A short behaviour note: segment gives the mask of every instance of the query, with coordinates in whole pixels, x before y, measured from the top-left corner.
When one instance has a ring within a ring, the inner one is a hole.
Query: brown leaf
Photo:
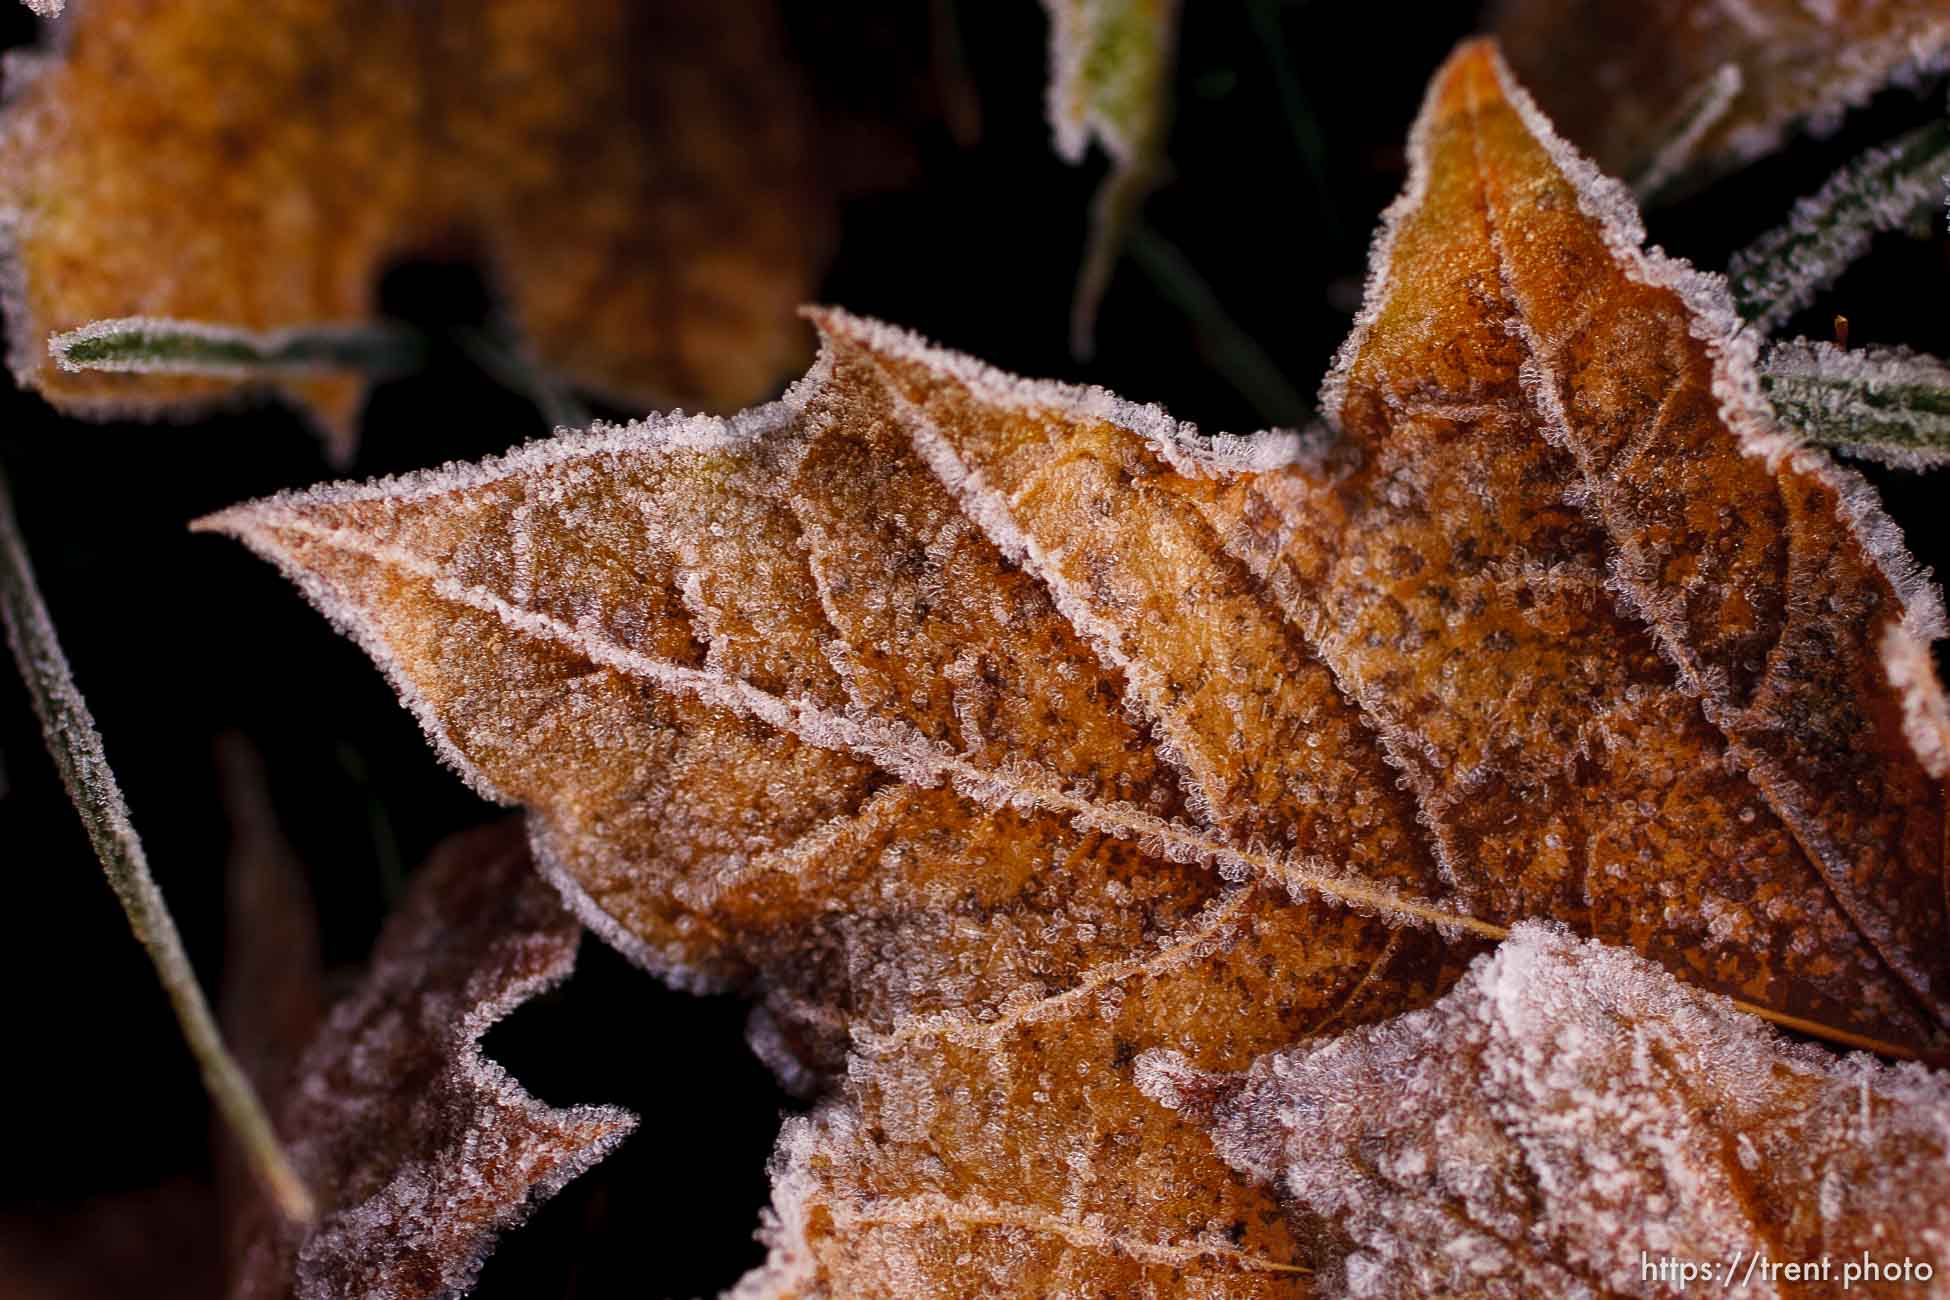
[[[321,1220],[308,1231],[291,1228],[266,1207],[241,1231],[231,1294],[236,1300],[381,1295],[394,1298],[458,1295],[468,1289],[495,1236],[602,1157],[635,1126],[632,1115],[607,1107],[548,1108],[478,1052],[480,1035],[515,1007],[568,976],[581,929],[531,871],[518,826],[505,822],[448,839],[424,866],[378,942],[364,985],[332,1010],[301,1060],[278,1119],[297,1167],[321,1204]]]
[[[1791,0],[1742,0],[1737,5],[1683,0],[1502,0],[1492,24],[1518,74],[1565,135],[1608,171],[1631,178],[1642,191],[1656,190],[1678,177],[1702,178],[1772,152],[1794,128],[1831,131],[1842,115],[1891,83],[1917,84],[1950,64],[1950,15],[1937,0],[1851,0],[1818,6]]]
[[[1868,1254],[1882,1264],[1950,1259],[1950,1079],[1912,1063],[1894,1067],[1789,1042],[1763,1024],[1627,952],[1529,922],[1434,1006],[1315,1045],[1270,1055],[1237,1076],[1199,1073],[1168,1051],[1139,1059],[1139,1087],[1207,1128],[1229,1164],[1280,1191],[1303,1232],[1326,1241],[1318,1293],[1370,1297],[1600,1295],[1681,1296],[1687,1288],[1660,1260],[1725,1268],[1706,1283],[1766,1295],[1843,1295],[1843,1267]],[[1738,1261],[1819,1262],[1833,1265],[1825,1285],[1785,1287],[1780,1277],[1743,1272]],[[1950,1275],[1930,1288],[1873,1288],[1878,1294],[1950,1295]]]
[[[877,324],[823,313],[824,358],[782,402],[731,420],[673,419],[558,438],[481,465],[289,495],[208,519],[274,560],[382,665],[446,759],[488,796],[527,805],[539,864],[591,926],[642,964],[691,989],[746,985],[761,999],[753,1043],[793,1083],[840,1087],[781,1144],[774,1257],[752,1294],[1279,1293],[1304,1249],[1273,1204],[1131,1084],[1136,1054],[1171,1046],[1202,1070],[1235,1069],[1275,1046],[1424,1006],[1505,925],[1552,916],[1773,1012],[1915,1048],[1938,1043],[1944,1027],[1943,787],[1905,740],[1904,721],[1941,707],[1934,675],[1908,657],[1902,690],[1884,673],[1884,643],[1919,649],[1941,617],[1860,481],[1773,433],[1721,285],[1641,249],[1630,202],[1557,143],[1485,44],[1471,44],[1441,72],[1413,140],[1414,175],[1379,247],[1370,308],[1326,387],[1344,436],[1330,448],[1287,434],[1215,439],[1102,392],[1020,381]]]
[[[8,67],[12,102],[0,127],[0,233],[17,264],[9,291],[10,363],[18,379],[69,412],[102,416],[205,404],[237,393],[239,382],[178,375],[59,370],[48,354],[48,336],[108,317],[167,317],[263,331],[369,321],[376,311],[376,277],[397,257],[427,252],[477,255],[542,366],[624,403],[729,409],[761,397],[805,358],[804,329],[791,314],[812,285],[830,235],[832,198],[813,169],[813,115],[786,57],[770,4],[495,1],[476,12],[369,0],[227,0],[190,6],[95,0],[55,27],[55,49]],[[366,390],[360,376],[323,372],[278,384],[343,438]]]
[[[1835,1023],[1882,1021],[1886,1037],[1917,1043],[1945,1022],[1943,762],[1918,759],[1903,722],[1941,698],[1932,674],[1911,673],[1914,690],[1892,688],[1888,663],[1944,631],[1940,596],[1915,568],[1865,482],[1777,430],[1755,376],[1755,339],[1740,330],[1719,280],[1650,250],[1627,195],[1563,146],[1485,45],[1468,45],[1437,79],[1414,138],[1423,166],[1386,222],[1368,305],[1322,391],[1344,426],[1339,450],[1357,468],[1337,496],[1367,507],[1372,544],[1340,548],[1358,598],[1326,614],[1357,647],[1346,681],[1376,707],[1456,859],[1493,866],[1488,898],[1500,917],[1557,913],[1656,957],[1702,985]],[[1854,946],[1850,975],[1829,982],[1831,955]],[[1461,715],[1440,730],[1416,719]]]
[[[317,916],[303,862],[284,834],[272,804],[262,758],[250,741],[237,732],[220,735],[214,748],[222,796],[230,822],[230,844],[226,872],[224,976],[219,1003],[222,1025],[242,1068],[261,1095],[279,1096],[324,1014],[326,997]]]
[[[221,734],[214,748],[221,793],[230,820],[230,843],[225,875],[225,948],[218,1008],[223,1031],[246,1078],[259,1096],[276,1100],[288,1093],[293,1073],[325,1014],[327,999],[317,916],[304,864],[278,822],[261,756],[243,734]],[[250,1240],[283,1216],[269,1217],[247,1153],[226,1125],[215,1125],[212,1132],[218,1202],[228,1258],[241,1258]]]

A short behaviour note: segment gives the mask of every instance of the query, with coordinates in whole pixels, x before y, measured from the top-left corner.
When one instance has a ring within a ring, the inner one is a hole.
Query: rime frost
[[[1714,70],[1697,90],[1692,100],[1646,165],[1630,178],[1634,190],[1642,194],[1654,194],[1680,176],[1697,155],[1706,136],[1731,110],[1743,87],[1743,75],[1738,64],[1727,63]]]
[[[1789,588],[1796,581],[1834,585],[1835,569],[1806,563],[1787,584],[1760,555],[1797,535],[1831,555],[1833,542],[1812,542],[1823,527],[1841,526],[1852,566],[1873,593],[1864,605],[1923,639],[1942,634],[1943,620],[1935,588],[1916,570],[1865,484],[1782,431],[1763,393],[1754,340],[1733,311],[1724,282],[1642,244],[1643,228],[1629,195],[1564,143],[1490,50],[1465,73],[1438,79],[1411,138],[1411,176],[1377,243],[1368,305],[1322,394],[1347,434],[1381,441],[1375,425],[1385,411],[1387,440],[1421,447],[1416,470],[1404,469],[1404,504],[1428,493],[1429,465],[1457,484],[1500,474],[1478,490],[1513,502],[1532,472],[1570,481],[1521,509],[1541,512],[1572,501],[1605,539],[1598,551],[1628,622],[1638,622],[1726,742],[1678,765],[1724,764],[1743,771],[1819,867],[1850,919],[1886,955],[1905,919],[1884,894],[1862,890],[1860,855],[1887,851],[1859,830],[1842,843],[1818,809],[1834,788],[1809,765],[1819,664],[1844,640],[1864,667],[1877,672],[1880,637]],[[1656,522],[1713,498],[1748,502],[1780,540],[1739,546],[1674,538]],[[1543,823],[1528,833],[1494,830],[1512,861],[1544,868],[1564,857],[1547,799],[1531,797],[1519,817]],[[1466,806],[1474,779],[1469,749],[1458,747],[1441,761],[1421,764],[1425,806]],[[1451,333],[1485,355],[1453,377],[1427,355],[1429,333]],[[1451,306],[1436,286],[1501,283],[1506,316],[1481,320],[1481,301],[1462,296]],[[1494,509],[1472,526],[1453,503],[1443,533],[1465,532],[1478,554],[1507,527]],[[1539,466],[1537,448],[1509,435],[1510,420],[1525,420],[1570,463]],[[1471,734],[1520,734],[1537,707],[1484,719]],[[1941,867],[1931,864],[1913,876],[1915,905],[1934,910]],[[1391,533],[1401,545],[1423,526],[1420,510],[1400,509]],[[1750,463],[1719,450],[1701,462],[1703,438],[1731,436]],[[1512,365],[1495,357],[1498,334],[1520,338],[1525,354]],[[1942,978],[1893,956],[1919,991]],[[1437,164],[1466,146],[1478,162],[1440,174]],[[1787,512],[1799,502],[1819,502],[1828,526]],[[1578,869],[1586,881],[1621,870],[1593,863]],[[1465,440],[1442,437],[1447,421],[1471,430]],[[1736,614],[1715,630],[1703,607]],[[1495,376],[1527,400],[1514,410]],[[1679,319],[1693,343],[1674,345]],[[1561,631],[1550,638],[1566,653],[1573,643]],[[1694,942],[1722,937],[1725,927],[1711,927]],[[1358,695],[1364,674],[1345,674]],[[1614,404],[1597,410],[1594,390]],[[1521,548],[1503,562],[1525,564]]]
[[[1492,1297],[1683,1294],[1677,1281],[1646,1277],[1641,1255],[1716,1262],[1763,1253],[1777,1261],[1833,1259],[1837,1271],[1824,1289],[1756,1279],[1742,1295],[1841,1294],[1840,1262],[1860,1254],[1937,1261],[1950,1254],[1950,1079],[1913,1064],[1886,1066],[1863,1054],[1843,1059],[1796,1043],[1632,954],[1534,923],[1520,926],[1434,1007],[1354,1031],[1338,1040],[1263,1057],[1241,1076],[1200,1073],[1169,1052],[1140,1058],[1137,1084],[1150,1096],[1207,1128],[1229,1164],[1279,1190],[1295,1217],[1322,1227],[1338,1245],[1317,1283],[1325,1296],[1406,1297],[1459,1293]],[[1917,1293],[1950,1294],[1940,1267],[1935,1284]]]
[[[348,352],[372,339],[374,330],[362,325],[312,326],[259,332],[222,324],[139,316],[96,321],[49,337],[46,349],[59,367],[69,371],[99,370],[104,372],[197,374],[244,380],[274,373],[315,373],[333,367],[336,353]]]
[[[1080,162],[1092,139],[1097,140],[1121,167],[1136,165],[1153,146],[1176,34],[1178,0],[1043,0],[1050,22],[1048,113],[1058,155],[1070,162]]]
[[[1924,769],[1938,779],[1950,778],[1950,709],[1934,668],[1929,645],[1902,627],[1889,627],[1882,644],[1882,660],[1891,685],[1899,692],[1902,702],[1905,735]]]

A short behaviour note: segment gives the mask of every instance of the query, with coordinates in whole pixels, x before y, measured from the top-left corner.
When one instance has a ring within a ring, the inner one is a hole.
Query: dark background
[[[265,755],[280,820],[310,866],[329,960],[354,966],[372,941],[399,872],[446,834],[496,815],[444,771],[378,674],[274,573],[231,541],[188,535],[185,520],[242,499],[330,477],[311,434],[291,411],[266,403],[190,424],[94,425],[57,418],[36,396],[0,394],[0,454],[50,607],[206,988],[221,978],[225,822],[210,758],[214,736],[238,729]],[[950,7],[980,139],[957,139],[930,63],[927,6],[798,7],[798,53],[829,94],[898,111],[916,160],[906,186],[850,205],[823,297],[1025,374],[1091,380],[1214,429],[1245,430],[1300,413],[1235,388],[1210,318],[1127,259],[1106,300],[1096,360],[1082,367],[1067,355],[1067,310],[1100,155],[1075,169],[1054,158],[1043,119],[1045,20],[1031,0]],[[1430,71],[1477,19],[1472,8],[1208,0],[1185,7],[1171,176],[1146,211],[1295,392],[1308,397],[1348,324],[1374,218],[1403,181],[1402,141]],[[590,940],[574,981],[492,1031],[488,1051],[546,1101],[623,1103],[644,1116],[639,1133],[502,1243],[485,1271],[479,1296],[710,1294],[761,1257],[752,1238],[779,1112],[792,1106],[743,1046],[740,1004],[672,993]],[[8,1010],[0,1228],[100,1195],[209,1176],[207,1105],[145,958],[130,937],[45,754],[24,694],[0,673],[0,857],[6,888],[0,974]],[[546,431],[535,410],[449,347],[421,374],[379,388],[364,422],[357,478],[494,453]],[[1852,154],[1940,111],[1940,97],[1890,93],[1825,142],[1804,142],[1648,219],[1654,241],[1709,268],[1785,214],[1788,203]],[[1797,326],[1817,334],[1837,309],[1851,317],[1854,339],[1947,352],[1945,238],[1890,237]],[[423,261],[400,266],[384,282],[387,311],[436,333],[486,321],[489,299],[476,267]],[[1946,565],[1936,481],[1871,471],[1923,564]],[[9,47],[34,39],[29,15],[3,0],[0,36]]]

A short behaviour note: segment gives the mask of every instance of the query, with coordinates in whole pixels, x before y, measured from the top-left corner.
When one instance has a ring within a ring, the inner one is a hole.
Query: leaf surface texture
[[[1436,1005],[1322,1044],[1267,1056],[1242,1075],[1201,1075],[1167,1052],[1139,1059],[1140,1087],[1207,1126],[1230,1164],[1278,1187],[1307,1228],[1332,1241],[1317,1285],[1322,1296],[1684,1295],[1675,1277],[1647,1276],[1642,1255],[1735,1269],[1725,1289],[1765,1297],[1844,1295],[1843,1262],[1939,1258],[1950,1245],[1950,1085],[1939,1072],[1801,1046],[1628,952],[1528,922]],[[1741,1270],[1734,1261],[1821,1262],[1832,1263],[1826,1280]],[[1889,1286],[1855,1281],[1890,1294],[1943,1294],[1939,1286]]]

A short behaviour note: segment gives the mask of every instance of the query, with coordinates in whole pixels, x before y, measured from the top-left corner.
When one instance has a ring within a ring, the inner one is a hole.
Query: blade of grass
[[[1800,340],[1775,346],[1762,358],[1761,384],[1780,418],[1812,441],[1899,468],[1918,470],[1939,468],[1950,461],[1950,366],[1940,359],[1901,348],[1868,347],[1848,350],[1831,343]]]
[[[281,1147],[263,1105],[225,1044],[189,961],[173,919],[150,871],[123,796],[106,759],[99,733],[73,678],[34,578],[4,477],[0,477],[0,619],[56,765],[134,935],[150,956],[211,1097],[280,1211],[293,1222],[308,1223],[316,1216],[315,1203]]]
[[[49,352],[62,369],[146,373],[175,373],[230,378],[250,378],[280,373],[349,369],[380,377],[409,372],[424,363],[425,341],[418,333],[404,327],[385,325],[318,326],[263,332],[227,325],[149,317],[129,317],[98,321],[48,338]]]
[[[1727,272],[1737,311],[1763,332],[1773,333],[1810,304],[1868,250],[1876,234],[1918,224],[1928,228],[1943,202],[1944,176],[1950,169],[1950,115],[1856,157],[1813,193],[1797,201],[1787,223],[1768,231],[1731,258]]]
[[[1156,186],[1156,168],[1148,161],[1127,166],[1119,164],[1102,181],[1092,203],[1089,233],[1073,297],[1070,327],[1071,356],[1081,362],[1094,358],[1096,322],[1116,266],[1127,250],[1140,208]]]
[[[1079,162],[1093,139],[1113,163],[1092,204],[1088,237],[1073,298],[1070,327],[1072,357],[1083,362],[1094,356],[1097,313],[1144,200],[1164,178],[1166,141],[1172,117],[1180,0],[1044,0],[1051,18],[1049,109],[1057,153],[1070,162]]]
[[[1668,123],[1663,137],[1646,157],[1624,169],[1623,175],[1631,189],[1643,199],[1652,199],[1683,175],[1704,136],[1723,119],[1743,87],[1743,74],[1737,64],[1728,63],[1718,68],[1682,102]]]

